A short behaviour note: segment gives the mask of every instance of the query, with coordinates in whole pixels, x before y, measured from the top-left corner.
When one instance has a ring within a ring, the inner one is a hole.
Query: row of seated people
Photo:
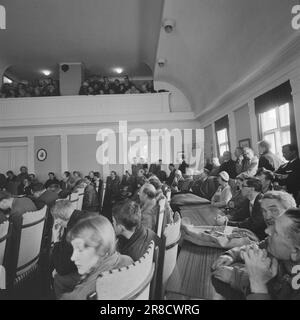
[[[78,95],[92,95],[115,94],[127,94],[150,93],[155,93],[154,87],[152,82],[145,82],[139,87],[131,81],[129,80],[128,75],[124,77],[122,83],[119,79],[115,79],[112,83],[106,76],[102,78],[95,76],[88,79],[83,82]]]
[[[271,152],[271,145],[266,141],[262,141],[258,143],[260,157],[255,156],[253,150],[249,148],[243,148],[245,149],[237,148],[235,151],[236,160],[232,160],[230,152],[226,151],[222,157],[222,163],[220,164],[218,158],[213,158],[213,165],[207,164],[205,167],[210,177],[218,176],[219,172],[226,171],[231,179],[235,179],[239,174],[243,173],[251,177],[255,176],[259,170],[263,168],[274,173],[274,184],[275,184],[286,189],[285,190],[293,195],[298,204],[300,203],[300,159],[299,159],[297,146],[290,144],[282,146],[282,154],[286,161],[285,164],[281,159]]]
[[[124,76],[123,81],[116,79],[112,82],[105,76],[102,78],[95,76],[85,80],[82,84],[79,91],[79,95],[92,95],[115,94],[127,94],[150,93],[157,93],[154,89],[152,81],[145,81],[140,86],[129,80],[128,76]],[[59,82],[50,78],[44,78],[44,79],[29,81],[5,83],[1,86],[0,93],[0,98],[12,98],[35,97],[56,96],[60,96],[59,86]]]
[[[126,252],[135,260],[142,255],[147,245],[155,237],[152,230],[155,226],[159,199],[163,198],[164,196],[161,190],[162,185],[157,177],[152,177],[152,180],[144,184],[139,193],[139,203],[124,199],[114,204],[113,213],[113,223],[115,227],[116,234],[120,236],[119,244],[120,252]],[[5,192],[1,192],[0,203],[0,209],[5,211],[6,215],[2,214],[5,218],[9,217],[14,224],[17,218],[19,224],[21,216],[26,212],[36,210],[45,204],[52,208],[51,212],[55,220],[54,225],[54,233],[57,229],[57,224],[65,229],[59,229],[57,240],[52,253],[52,265],[56,271],[56,275],[55,279],[64,279],[69,267],[74,270],[74,263],[71,261],[72,249],[71,245],[66,242],[67,233],[77,220],[88,215],[86,214],[95,215],[95,213],[91,213],[74,211],[70,201],[66,200],[55,202],[58,198],[58,194],[54,192],[49,187],[47,191],[43,188],[39,193],[35,191],[32,200],[26,197],[16,198]],[[55,280],[55,292],[62,285],[59,280]],[[169,223],[173,218],[173,214],[170,209],[167,212]],[[104,260],[109,264],[105,265],[105,269],[110,267],[109,260]],[[69,261],[66,261],[66,252],[69,252]],[[103,218],[101,223],[107,225],[107,221]],[[115,254],[111,261],[115,261],[117,255]],[[111,240],[115,235],[107,237]],[[76,294],[77,298],[84,297]],[[124,260],[130,262],[129,257]],[[99,270],[105,271],[102,267]],[[111,255],[115,252],[110,251]],[[78,281],[78,272],[76,278]],[[166,209],[168,205],[166,201]],[[100,242],[103,243],[103,238]]]
[[[59,96],[59,85],[58,81],[51,78],[45,78],[31,81],[26,81],[19,83],[18,82],[6,83],[3,84],[0,90],[0,98],[13,98],[34,97],[55,96]]]
[[[300,246],[300,209],[296,207],[296,202],[292,195],[284,191],[269,191],[264,194],[258,194],[259,201],[256,197],[253,206],[253,211],[261,211],[265,228],[265,236],[261,235],[260,242],[256,241],[249,245],[232,248],[221,255],[212,265],[212,283],[217,293],[225,299],[232,300],[300,300],[300,294],[299,280]]]

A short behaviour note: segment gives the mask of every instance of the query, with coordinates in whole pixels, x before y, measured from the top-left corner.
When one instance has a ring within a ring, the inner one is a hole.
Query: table
[[[176,294],[199,299],[213,299],[215,292],[210,280],[211,276],[210,269],[213,262],[219,257],[221,253],[225,251],[224,249],[205,247],[196,245],[187,241],[184,241],[177,260],[176,266],[167,284],[166,291],[169,295]],[[210,205],[197,205],[195,206],[183,206],[181,209],[182,218],[186,218],[190,219],[191,223],[195,225],[214,225],[214,220],[217,214],[221,213],[219,209],[215,208]]]

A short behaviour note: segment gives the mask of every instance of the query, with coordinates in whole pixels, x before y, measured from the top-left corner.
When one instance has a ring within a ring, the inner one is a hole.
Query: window
[[[229,145],[230,147],[229,134],[229,120],[227,115],[215,121],[215,130],[218,153],[219,156],[222,156],[225,151],[229,151],[230,150]]]
[[[221,154],[222,156],[225,151],[229,151],[229,144],[227,128],[224,128],[224,129],[217,131],[217,140],[219,152],[220,156]]]
[[[259,117],[261,133],[262,138],[267,141],[271,144],[271,151],[277,155],[284,160],[282,154],[282,147],[283,145],[291,143],[290,117],[290,112],[289,103],[287,103],[280,106],[259,114]]]

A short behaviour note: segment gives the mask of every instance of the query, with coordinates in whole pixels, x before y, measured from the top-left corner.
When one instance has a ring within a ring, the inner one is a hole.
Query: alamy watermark
[[[292,15],[295,15],[292,19],[291,25],[292,23],[292,28],[295,30],[299,30],[300,28],[300,4],[298,5],[293,6],[292,11]]]
[[[2,5],[0,5],[0,30],[5,30],[6,28],[6,10],[4,6]]]
[[[160,158],[164,164],[171,163],[178,164],[182,159],[182,154],[188,159],[189,165],[197,168],[201,162],[203,152],[201,143],[203,139],[201,129],[174,129],[170,130],[166,129],[152,129],[148,131],[140,128],[133,129],[128,133],[127,121],[120,121],[117,132],[109,128],[99,129],[95,140],[101,143],[96,152],[96,159],[98,163],[102,165],[109,164],[133,164],[137,158],[142,158],[155,164]]]

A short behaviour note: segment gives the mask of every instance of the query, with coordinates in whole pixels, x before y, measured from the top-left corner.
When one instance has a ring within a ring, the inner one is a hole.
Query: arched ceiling
[[[124,67],[124,72],[134,77],[146,77],[153,76],[155,80],[168,82],[182,90],[188,98],[196,114],[200,114],[229,92],[231,88],[241,83],[247,78],[293,37],[300,35],[300,31],[296,31],[291,28],[291,9],[299,0],[77,0],[0,0],[7,13],[7,31],[0,30],[0,65],[20,65],[12,68],[19,78],[37,77],[41,68],[55,68],[59,62],[83,62],[89,71],[113,76],[112,67]],[[160,24],[165,17],[176,20],[175,30],[169,34],[165,33]],[[156,63],[157,58],[166,58],[167,62],[164,68],[159,68]]]
[[[292,37],[300,33],[292,29],[291,24],[292,16],[291,12],[294,5],[300,2],[297,0],[169,0],[165,0],[163,18],[173,18],[176,22],[176,29],[170,34],[163,32],[160,35],[157,57],[168,59],[164,68],[155,67],[155,79],[167,81],[177,86],[183,90],[189,99],[196,114],[200,114],[203,110],[212,106],[232,87],[237,85],[250,75],[265,62]]]

